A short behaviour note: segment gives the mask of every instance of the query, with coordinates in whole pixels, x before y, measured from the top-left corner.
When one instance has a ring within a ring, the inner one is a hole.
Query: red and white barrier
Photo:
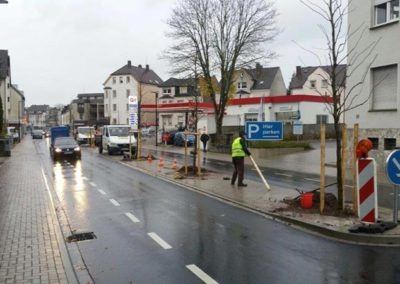
[[[359,217],[362,222],[375,223],[378,217],[377,187],[376,170],[376,161],[372,158],[363,158],[358,160],[357,165],[357,178],[358,200],[358,213]]]

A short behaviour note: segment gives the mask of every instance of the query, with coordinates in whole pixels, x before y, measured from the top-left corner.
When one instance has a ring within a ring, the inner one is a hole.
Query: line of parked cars
[[[170,145],[181,146],[185,146],[185,139],[187,143],[189,147],[194,145],[195,143],[195,135],[191,134],[186,134],[185,136],[185,133],[181,131],[167,131],[162,133],[161,140],[164,143]]]

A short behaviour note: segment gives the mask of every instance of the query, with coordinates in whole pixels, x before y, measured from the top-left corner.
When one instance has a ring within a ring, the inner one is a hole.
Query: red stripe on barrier
[[[360,196],[360,204],[362,204],[372,193],[373,195],[374,189],[374,178],[372,177],[360,190],[359,194]]]
[[[373,208],[365,217],[361,219],[361,221],[375,223],[376,219],[375,221],[375,208]]]
[[[361,159],[359,160],[358,161],[358,172],[361,173],[372,161],[373,160],[369,160]]]

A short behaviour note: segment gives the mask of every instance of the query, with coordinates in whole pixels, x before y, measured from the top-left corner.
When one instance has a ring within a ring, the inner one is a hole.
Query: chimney
[[[128,60],[128,67],[131,68],[131,62],[132,61]]]
[[[149,65],[147,63],[146,65],[146,69],[148,72],[149,68]]]
[[[256,68],[257,70],[261,70],[263,67],[258,61],[256,64]]]
[[[140,64],[139,63],[138,68],[142,68],[142,65]]]
[[[300,79],[302,76],[301,66],[296,66],[296,77]]]

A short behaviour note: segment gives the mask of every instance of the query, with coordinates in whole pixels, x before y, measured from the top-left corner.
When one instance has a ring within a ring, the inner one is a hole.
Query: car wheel
[[[112,153],[109,146],[107,146],[107,149],[108,155],[112,155]]]
[[[98,147],[98,151],[101,155],[103,151],[103,150],[102,146],[100,146]]]

